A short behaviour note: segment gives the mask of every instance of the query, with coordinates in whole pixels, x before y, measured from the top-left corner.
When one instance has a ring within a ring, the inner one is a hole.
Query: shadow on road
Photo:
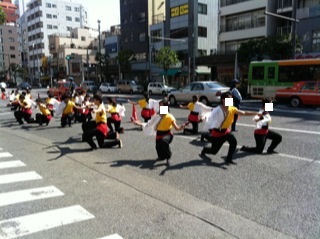
[[[48,159],[48,161],[51,161],[58,160],[58,159],[70,154],[78,153],[87,152],[91,151],[91,149],[72,149],[69,147],[62,147],[58,145],[55,145],[50,147],[54,147],[58,149],[57,151],[50,151],[46,153],[50,154],[54,154],[59,153],[61,154],[56,157],[51,159]]]
[[[148,159],[146,160],[121,160],[113,161],[111,167],[121,167],[127,165],[141,168],[142,169],[148,169],[152,170],[155,166],[156,160],[154,159]],[[157,166],[159,166],[158,164]]]

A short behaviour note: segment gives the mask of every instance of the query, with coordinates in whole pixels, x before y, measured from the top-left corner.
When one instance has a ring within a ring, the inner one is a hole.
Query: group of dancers
[[[225,142],[229,142],[229,150],[225,161],[226,165],[234,164],[233,157],[237,147],[237,142],[236,138],[231,131],[231,127],[235,120],[235,115],[248,116],[255,116],[256,126],[254,133],[256,143],[256,147],[250,147],[244,146],[240,149],[245,152],[258,153],[262,153],[264,149],[267,139],[271,139],[272,142],[266,153],[275,153],[275,149],[282,140],[281,135],[269,129],[271,121],[271,116],[265,109],[265,104],[273,101],[270,99],[263,99],[261,108],[259,112],[243,111],[233,106],[226,106],[226,98],[234,98],[231,92],[226,92],[221,95],[221,101],[219,106],[213,108],[205,105],[198,100],[198,96],[194,95],[188,105],[180,105],[180,108],[187,108],[190,112],[186,123],[178,125],[175,118],[170,112],[168,99],[165,97],[161,100],[150,99],[148,94],[145,94],[143,99],[136,102],[128,100],[129,104],[141,106],[141,116],[145,122],[135,119],[131,119],[134,124],[141,127],[145,135],[155,137],[156,141],[156,149],[158,157],[156,161],[166,160],[168,167],[172,154],[170,146],[173,139],[172,127],[177,131],[182,131],[186,134],[196,135],[199,131],[199,123],[204,122],[204,131],[201,135],[201,141],[207,140],[211,143],[211,147],[204,147],[200,153],[201,159],[210,160],[208,154],[217,154],[222,146]],[[98,148],[93,139],[96,138],[99,148],[108,148],[116,146],[123,147],[119,134],[124,133],[124,129],[121,125],[121,121],[125,111],[125,107],[121,104],[118,104],[112,97],[107,97],[106,107],[103,102],[103,98],[101,94],[95,94],[91,103],[89,95],[84,91],[72,94],[66,93],[62,98],[61,103],[48,92],[48,97],[44,103],[39,97],[34,103],[30,93],[30,88],[20,94],[17,90],[12,92],[8,106],[11,106],[14,111],[14,116],[19,124],[24,124],[23,120],[28,123],[37,123],[40,125],[48,125],[54,115],[61,116],[61,127],[71,126],[73,122],[82,122],[82,141],[89,144],[90,150],[94,150]],[[40,112],[36,114],[35,118],[32,117],[32,107],[38,108]],[[108,112],[111,117],[106,117]],[[192,128],[187,127],[190,123]]]

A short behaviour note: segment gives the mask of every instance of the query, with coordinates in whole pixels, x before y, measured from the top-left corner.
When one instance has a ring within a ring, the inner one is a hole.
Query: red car
[[[296,83],[293,87],[292,87],[284,89],[278,89],[276,92],[276,99],[279,101],[289,101],[292,107],[298,107],[303,104],[304,105],[320,105],[320,81],[304,81]]]
[[[68,81],[58,81],[55,85],[55,86],[49,89],[49,90],[52,95],[57,97],[60,93],[61,97],[63,95],[67,92],[69,92],[69,90],[70,82]],[[77,92],[81,91],[82,88],[77,86],[75,88],[76,93]]]

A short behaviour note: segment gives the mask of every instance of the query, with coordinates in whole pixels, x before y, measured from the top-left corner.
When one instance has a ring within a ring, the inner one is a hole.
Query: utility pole
[[[293,0],[293,7],[292,14],[292,18],[296,20],[292,22],[292,29],[293,27],[292,31],[293,33],[292,40],[292,59],[295,59],[296,43],[296,26],[297,26],[296,22],[297,6],[297,0]]]
[[[32,79],[33,83],[32,81],[33,84],[35,80],[35,68],[36,70],[35,65],[35,57],[36,59],[34,49],[35,49],[35,45],[34,42],[32,46],[33,48],[33,72]]]
[[[96,21],[98,22],[98,34],[99,32],[98,40],[99,48],[98,46],[99,52],[99,59],[100,57],[99,62],[99,73],[100,83],[102,79],[101,74],[101,57],[102,59],[101,52],[101,38],[100,29],[100,25],[101,21],[100,20]]]

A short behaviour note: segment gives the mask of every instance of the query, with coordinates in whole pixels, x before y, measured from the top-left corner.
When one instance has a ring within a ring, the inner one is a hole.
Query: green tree
[[[108,78],[109,57],[109,55],[107,54],[102,54],[98,52],[97,51],[95,58],[95,59],[98,63],[100,69],[101,67],[101,72],[103,75],[105,80],[106,79]]]
[[[0,7],[0,25],[3,25],[6,21],[6,15],[2,7]]]
[[[165,74],[165,79],[167,83],[167,75],[169,68],[175,65],[179,62],[177,52],[172,50],[171,49],[170,47],[166,46],[165,46],[158,51],[155,58],[156,65],[164,70]]]
[[[286,35],[283,35],[268,37],[260,39],[251,40],[247,42],[242,43],[238,51],[239,60],[242,62],[249,63],[252,59],[260,61],[267,58],[273,60],[290,59],[292,56],[292,37],[291,33]],[[296,50],[297,51],[301,49],[301,45],[299,40],[297,37]]]
[[[17,78],[19,76],[23,79],[25,79],[27,76],[28,72],[26,68],[22,67],[19,65],[15,63],[11,63],[10,66],[10,75],[12,76],[13,82],[13,83],[17,83],[16,77]]]

